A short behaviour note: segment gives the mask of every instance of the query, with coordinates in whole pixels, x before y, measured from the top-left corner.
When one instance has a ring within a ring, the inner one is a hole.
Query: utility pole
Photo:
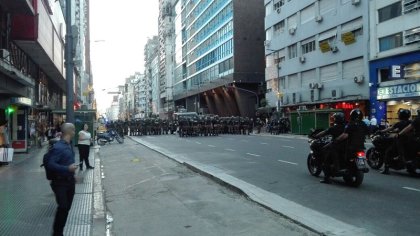
[[[66,78],[66,122],[71,123],[75,123],[74,110],[74,90],[73,83],[74,85],[73,76],[74,65],[73,62],[73,43],[72,26],[71,13],[72,15],[71,0],[66,0],[65,8],[66,10],[66,33],[65,52],[65,56]]]

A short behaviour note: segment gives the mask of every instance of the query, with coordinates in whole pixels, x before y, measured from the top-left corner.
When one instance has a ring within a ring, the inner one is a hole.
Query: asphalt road
[[[114,219],[110,227],[111,235],[174,236],[211,236],[215,235],[244,236],[267,236],[276,235],[299,236],[310,236],[317,235],[310,231],[279,216],[255,203],[249,201],[242,196],[192,171],[186,167],[167,158],[127,138],[124,144],[116,144],[103,146],[100,150],[101,165],[103,165],[103,184],[107,209]]]
[[[338,179],[331,185],[324,185],[319,183],[320,179],[310,176],[307,170],[306,161],[309,150],[308,144],[305,139],[297,137],[282,138],[274,136],[232,136],[180,138],[174,135],[172,136],[148,136],[139,138],[152,144],[163,148],[177,155],[181,155],[204,164],[216,167],[235,177],[304,206],[315,210],[347,223],[367,230],[377,235],[420,235],[420,229],[420,179],[410,177],[404,172],[394,172],[389,177],[372,170],[367,174],[361,188],[352,188],[344,185],[342,179]]]

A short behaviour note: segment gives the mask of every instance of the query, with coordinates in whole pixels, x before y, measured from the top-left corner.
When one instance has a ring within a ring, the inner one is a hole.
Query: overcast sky
[[[111,105],[112,96],[101,90],[114,90],[119,85],[123,84],[126,78],[135,73],[144,71],[144,55],[143,50],[148,38],[150,38],[158,33],[158,0],[91,0],[91,42],[92,66],[94,82],[95,94],[98,104],[98,110],[104,112],[104,109]]]

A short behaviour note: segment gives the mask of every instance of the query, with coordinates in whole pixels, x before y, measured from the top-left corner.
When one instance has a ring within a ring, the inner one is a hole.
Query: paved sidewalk
[[[104,180],[105,198],[108,212],[112,215],[113,221],[110,232],[117,235],[168,236],[199,236],[239,235],[244,236],[284,235],[291,236],[316,235],[310,231],[256,204],[249,201],[244,197],[228,189],[149,149],[129,139],[122,145],[115,144],[103,146],[100,151],[102,165],[104,166]]]
[[[13,162],[6,166],[0,166],[0,236],[31,235],[38,235],[42,236],[51,235],[51,231],[56,208],[56,204],[54,195],[45,176],[45,170],[39,166],[42,162],[43,155],[47,149],[47,145],[40,149],[32,149],[29,154],[15,154]],[[92,220],[93,192],[93,175],[94,171],[85,171],[76,173],[79,181],[76,185],[76,193],[65,230],[65,235],[83,236],[91,234]],[[92,149],[90,157],[93,161],[94,156],[94,152]],[[75,147],[77,161],[78,157],[77,147]]]

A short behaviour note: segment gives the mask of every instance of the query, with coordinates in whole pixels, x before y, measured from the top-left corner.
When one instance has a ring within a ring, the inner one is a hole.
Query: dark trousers
[[[80,163],[80,168],[83,168],[83,160],[85,163],[86,167],[90,167],[91,166],[89,162],[89,157],[90,145],[80,145],[79,143],[78,147],[79,151]]]
[[[75,192],[75,183],[74,179],[72,180],[62,180],[58,181],[52,180],[51,187],[55,195],[56,200],[57,204],[57,209],[54,221],[53,228],[53,236],[62,236],[67,219],[73,200]]]

